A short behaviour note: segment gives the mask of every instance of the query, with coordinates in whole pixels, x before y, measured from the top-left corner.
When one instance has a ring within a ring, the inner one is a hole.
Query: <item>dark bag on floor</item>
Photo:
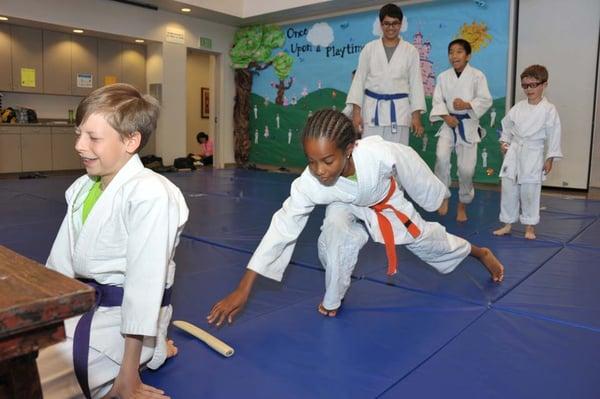
[[[194,170],[197,168],[194,166],[194,162],[192,158],[188,157],[179,157],[181,158],[177,158],[174,160],[174,164],[173,166],[178,169],[189,169]]]

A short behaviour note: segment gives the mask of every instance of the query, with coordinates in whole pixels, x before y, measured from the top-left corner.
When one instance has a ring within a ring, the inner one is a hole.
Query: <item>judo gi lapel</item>
[[[102,193],[89,214],[85,223],[82,227],[78,238],[74,245],[74,250],[73,257],[75,265],[78,265],[85,261],[85,257],[92,253],[91,249],[101,229],[106,221],[112,216],[111,211],[116,194],[123,185],[138,173],[144,169],[144,167],[136,153],[119,171]],[[75,266],[76,271],[79,267]]]
[[[370,206],[376,204],[384,198],[389,188],[389,178],[391,174],[384,171],[380,162],[372,156],[372,151],[369,151],[369,145],[378,141],[383,142],[383,138],[379,136],[372,136],[357,141],[353,153],[353,158],[357,177],[358,191],[355,205],[362,206]]]

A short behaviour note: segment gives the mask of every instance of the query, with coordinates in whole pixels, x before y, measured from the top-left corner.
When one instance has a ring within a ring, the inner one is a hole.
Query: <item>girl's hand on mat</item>
[[[168,399],[169,397],[165,395],[164,391],[142,383],[139,374],[137,371],[128,375],[130,373],[124,373],[120,372],[115,381],[111,389],[104,399],[111,399],[115,398],[122,399]]]
[[[211,310],[207,318],[208,323],[211,324],[215,323],[218,328],[226,319],[229,324],[233,323],[233,318],[242,310],[246,303],[248,298],[248,292],[239,288],[235,290],[222,300],[216,303]]]

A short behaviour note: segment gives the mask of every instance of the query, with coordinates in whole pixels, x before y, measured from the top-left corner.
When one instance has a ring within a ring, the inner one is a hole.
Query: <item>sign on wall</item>
[[[326,107],[342,111],[361,49],[368,42],[379,38],[381,33],[377,10],[366,12],[281,26],[286,39],[282,49],[277,49],[273,52],[283,51],[291,56],[293,61],[285,71],[269,68],[254,77],[250,113],[251,162],[288,167],[303,167],[306,163],[299,139],[306,119],[319,109]],[[508,67],[509,15],[509,0],[458,0],[414,5],[402,7],[405,16],[401,36],[418,48],[428,111],[431,109],[431,100],[437,75],[450,67],[447,56],[447,44],[458,36],[467,39],[473,46],[471,64],[485,73],[494,102],[491,109],[480,120],[488,133],[480,145],[475,180],[481,182],[497,182],[501,159],[496,131],[505,112],[506,79]],[[436,134],[440,123],[430,124],[428,112],[423,117],[426,134],[423,139],[411,136],[410,144],[432,168],[435,161]]]

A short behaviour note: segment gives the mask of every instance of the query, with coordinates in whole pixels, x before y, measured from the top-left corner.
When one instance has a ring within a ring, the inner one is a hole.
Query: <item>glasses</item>
[[[394,28],[398,28],[401,24],[401,22],[399,21],[389,22],[385,21],[387,22],[382,22],[382,26],[386,28],[392,27]]]
[[[542,81],[540,82],[524,83],[521,84],[522,89],[527,89],[531,88],[534,89],[541,85],[545,83],[545,81]]]

